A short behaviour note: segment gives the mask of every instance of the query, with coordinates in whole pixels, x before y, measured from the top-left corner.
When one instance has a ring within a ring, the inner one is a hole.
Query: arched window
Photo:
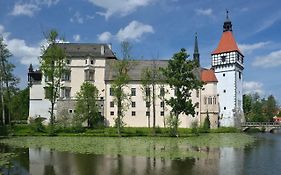
[[[213,104],[216,104],[216,97],[213,97]]]

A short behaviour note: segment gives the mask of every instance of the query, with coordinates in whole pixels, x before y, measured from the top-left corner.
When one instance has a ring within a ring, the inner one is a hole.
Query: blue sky
[[[120,48],[120,41],[127,40],[133,44],[133,56],[137,59],[149,59],[153,58],[168,59],[181,48],[186,48],[189,54],[193,54],[194,34],[198,32],[199,48],[201,56],[201,66],[210,67],[211,61],[210,53],[216,48],[222,33],[222,26],[225,19],[226,8],[230,11],[230,16],[233,26],[233,32],[237,42],[245,57],[244,84],[244,92],[259,92],[263,97],[272,94],[281,102],[281,0],[237,0],[233,1],[217,0],[0,0],[0,32],[4,37],[9,49],[13,54],[12,61],[16,66],[15,73],[21,79],[20,88],[27,87],[27,68],[30,63],[38,66],[38,57],[41,53],[40,46],[45,43],[43,33],[54,27],[68,42],[105,43],[112,43],[113,49],[119,56]]]

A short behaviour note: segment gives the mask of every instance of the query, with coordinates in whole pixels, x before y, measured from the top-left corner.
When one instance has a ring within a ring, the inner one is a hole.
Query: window
[[[85,64],[87,64],[87,58],[85,61]]]
[[[150,116],[150,111],[146,111],[146,116]]]
[[[197,117],[199,114],[199,112],[196,112]]]
[[[146,96],[150,96],[150,88],[146,88],[145,90],[146,94]]]
[[[92,60],[90,61],[92,65],[94,64],[94,60],[90,59]]]
[[[135,116],[136,114],[136,112],[134,111],[132,111],[132,116]]]
[[[225,77],[225,73],[224,72],[223,77]]]
[[[206,106],[207,102],[207,97],[204,97],[204,103]]]
[[[132,102],[132,107],[136,107],[136,102]]]
[[[70,59],[67,59],[66,62],[67,65],[70,65],[71,61]]]
[[[239,71],[239,79],[241,79],[242,75],[241,71],[240,73]]]
[[[72,111],[74,110],[70,109],[68,110],[69,114],[72,114],[74,112]]]
[[[160,114],[160,116],[164,116],[164,111],[161,111]]]
[[[223,90],[224,93],[226,93],[226,90]]]
[[[208,100],[208,104],[212,104],[212,97],[209,97]]]
[[[136,96],[136,88],[131,88],[131,96]]]
[[[113,88],[110,88],[110,96],[113,96],[114,94]]]
[[[114,105],[114,101],[111,101],[110,103],[110,107],[112,107],[113,109]]]
[[[146,102],[146,107],[150,107],[150,102]]]
[[[71,71],[69,70],[67,70],[64,74],[62,78],[62,81],[70,81],[71,79]]]
[[[196,97],[199,98],[199,90],[196,90]]]
[[[213,104],[216,104],[216,97],[213,97]]]
[[[66,98],[70,98],[70,96],[71,88],[64,88],[64,97]]]
[[[224,110],[226,110],[226,107],[224,107]]]
[[[111,111],[110,114],[112,117],[114,115],[114,111]]]
[[[88,81],[94,81],[94,70],[85,70],[85,80]]]
[[[160,90],[160,96],[164,96],[165,95],[165,91],[164,87],[161,87]]]
[[[160,104],[160,108],[161,106],[163,109],[164,105],[164,101],[163,100]]]
[[[221,56],[222,63],[223,62],[225,62],[226,58],[226,56]]]

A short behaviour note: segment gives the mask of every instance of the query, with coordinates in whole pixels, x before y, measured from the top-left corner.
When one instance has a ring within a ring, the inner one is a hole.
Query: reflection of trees
[[[55,175],[55,173],[54,166],[52,165],[45,165],[44,168],[44,175]]]

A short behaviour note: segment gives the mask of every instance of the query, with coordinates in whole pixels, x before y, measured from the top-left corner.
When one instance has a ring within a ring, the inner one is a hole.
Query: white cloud
[[[256,58],[252,65],[258,67],[266,68],[277,67],[281,65],[281,50],[276,51],[272,52],[267,55],[263,56],[260,56],[256,57]]]
[[[17,3],[15,4],[12,12],[11,11],[11,15],[16,16],[23,15],[31,17],[33,16],[35,12],[40,11],[42,6],[47,6],[49,7],[53,5],[55,5],[61,0],[34,0],[27,3]]]
[[[154,30],[152,26],[138,22],[139,21],[132,21],[129,25],[124,28],[121,28],[116,35],[117,39],[120,41],[130,40],[139,41],[143,34],[148,33],[154,33]]]
[[[263,84],[260,82],[252,81],[246,82],[246,80],[243,84],[243,88],[244,94],[249,94],[256,93],[263,94],[264,92],[263,88]]]
[[[70,20],[72,23],[76,23],[83,24],[84,22],[84,20],[82,16],[81,16],[79,12],[76,12],[72,18],[70,18]]]
[[[213,15],[213,10],[210,8],[206,9],[196,9],[195,11],[197,15],[213,16],[211,15]]]
[[[104,32],[98,35],[98,40],[101,42],[105,42],[105,43],[109,41],[112,37],[112,34],[109,32]]]
[[[266,19],[262,22],[258,22],[261,24],[255,32],[256,33],[263,31],[269,28],[277,22],[281,20],[281,13],[279,10],[277,13],[273,14],[270,16],[266,17]]]
[[[265,46],[271,43],[272,42],[266,41],[268,42],[260,42],[252,44],[239,44],[239,47],[244,54],[248,54],[247,53],[249,54],[253,51],[257,49],[263,48]]]
[[[16,3],[12,12],[10,13],[14,16],[25,15],[30,17],[34,15],[35,12],[40,10],[40,9],[37,5],[33,4],[24,4]]]
[[[89,2],[90,2],[94,5],[102,8],[105,9],[105,12],[99,12],[97,13],[103,16],[107,19],[114,14],[118,14],[122,16],[125,16],[133,12],[139,7],[143,7],[151,4],[151,3],[156,0],[117,0],[119,1],[113,0],[89,0]]]
[[[46,41],[42,41],[35,46],[28,46],[24,40],[18,39],[16,38],[10,39],[9,36],[10,33],[5,31],[5,30],[4,26],[0,25],[0,34],[4,36],[4,41],[7,45],[7,47],[11,53],[12,53],[15,58],[19,59],[20,63],[26,65],[32,64],[37,65],[39,64],[38,58],[41,54],[41,45],[42,45],[47,42]]]
[[[39,57],[41,53],[41,49],[39,43],[36,47],[28,46],[24,40],[18,39],[10,39],[12,40],[7,40],[7,47],[13,55],[15,57],[20,59],[20,63],[26,65],[32,64],[37,65],[39,64],[38,57]]]
[[[74,35],[73,34],[73,38],[75,42],[79,42],[80,40],[80,35],[78,34]]]

